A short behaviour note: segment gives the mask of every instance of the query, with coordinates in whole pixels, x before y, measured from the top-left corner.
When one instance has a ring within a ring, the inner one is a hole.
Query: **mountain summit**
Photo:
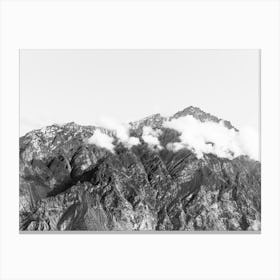
[[[169,121],[173,119],[176,119],[188,116],[191,116],[198,120],[202,122],[213,122],[218,123],[222,121],[223,121],[225,127],[238,131],[229,121],[227,121],[205,112],[199,108],[193,106],[189,106],[184,109],[179,111],[173,115],[169,116],[170,117],[165,117],[158,113],[150,116],[138,121],[129,123],[133,129],[136,129],[145,126],[150,126],[154,128],[158,128],[162,126],[162,125],[165,121]]]
[[[261,164],[240,151],[238,146],[231,145],[238,136],[238,131],[230,122],[222,120],[195,107],[190,106],[169,117],[156,114],[136,122],[131,122],[128,126],[112,129],[107,127],[83,126],[73,123],[62,125],[53,125],[37,130],[32,131],[20,138],[19,162],[20,166],[19,202],[20,230],[29,231],[85,230],[96,231],[140,231],[145,230],[174,231],[225,231],[260,230],[261,224]],[[231,140],[229,150],[223,150],[227,139]],[[215,138],[215,128],[219,137]]]
[[[174,119],[180,118],[186,116],[192,116],[202,122],[206,122],[206,121],[210,122],[214,122],[218,123],[221,121],[223,121],[225,126],[229,129],[235,129],[237,132],[237,130],[229,121],[223,120],[215,116],[205,112],[199,108],[197,107],[190,106],[174,114],[170,119]]]

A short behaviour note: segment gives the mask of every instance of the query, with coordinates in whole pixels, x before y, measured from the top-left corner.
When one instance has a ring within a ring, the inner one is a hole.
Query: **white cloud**
[[[114,146],[113,144],[114,138],[102,132],[98,129],[97,128],[94,132],[94,134],[88,139],[88,143],[90,144],[94,144],[100,147],[105,148],[110,151],[114,153]]]
[[[180,138],[180,142],[174,143],[169,143],[167,146],[168,149],[175,151],[185,148],[193,150],[200,159],[204,153],[212,153],[220,157],[223,157],[231,159],[241,155],[247,155],[254,159],[258,160],[258,139],[257,134],[251,129],[246,128],[242,129],[238,132],[233,129],[229,129],[225,127],[223,122],[218,123],[212,122],[201,122],[191,116],[187,116],[176,119],[173,119],[164,123],[163,126],[174,129],[181,133]]]
[[[139,138],[135,137],[129,137],[126,143],[129,148],[133,146],[141,144],[140,143],[140,142]]]
[[[142,135],[142,139],[152,148],[155,148],[162,149],[162,147],[159,142],[158,137],[161,133],[161,130],[157,129],[154,129],[148,126],[144,126],[143,129]]]
[[[114,132],[116,136],[126,147],[131,148],[132,146],[140,144],[140,142],[138,138],[134,137],[130,137],[129,130],[129,126],[128,124],[119,122],[115,119],[110,118],[106,117],[102,117],[97,123],[99,123],[97,124],[105,128]]]
[[[239,140],[242,150],[246,151],[247,155],[254,159],[259,160],[260,160],[260,156],[259,151],[260,151],[259,140],[259,136],[257,132],[251,127],[245,126],[247,127],[242,127],[240,130],[239,136]]]

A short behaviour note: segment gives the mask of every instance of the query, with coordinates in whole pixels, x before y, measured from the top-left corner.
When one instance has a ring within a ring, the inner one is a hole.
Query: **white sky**
[[[161,113],[170,115],[189,106],[196,106],[216,116],[230,121],[238,128],[244,126],[251,126],[258,130],[259,116],[259,51],[253,50],[120,50],[20,50],[20,97],[21,135],[33,129],[56,123],[63,123],[74,121],[80,124],[94,124],[99,119],[103,117],[115,118],[119,121],[134,121],[155,113]]]

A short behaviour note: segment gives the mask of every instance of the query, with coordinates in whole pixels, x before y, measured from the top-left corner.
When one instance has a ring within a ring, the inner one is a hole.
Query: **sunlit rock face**
[[[218,123],[222,120],[195,107],[189,107],[169,117],[163,117],[158,114],[130,124],[130,136],[139,138],[139,143],[129,147],[120,141],[112,131],[92,126],[82,126],[72,123],[61,125],[54,125],[38,130],[32,131],[20,138],[19,162],[20,166],[19,213],[20,220],[19,229],[23,231],[51,231],[72,230],[105,231],[259,231],[261,227],[261,163],[243,154],[232,158],[220,157],[211,153],[205,153],[200,157],[190,148],[171,150],[167,146],[180,140],[180,132],[164,126],[164,122],[190,115],[202,122],[209,121]],[[91,143],[87,140],[95,133],[96,128],[113,138],[114,151],[109,150]],[[142,136],[144,127],[151,127],[151,137],[157,137],[159,145],[153,146],[143,140]],[[238,131],[229,121],[222,122],[226,128]]]

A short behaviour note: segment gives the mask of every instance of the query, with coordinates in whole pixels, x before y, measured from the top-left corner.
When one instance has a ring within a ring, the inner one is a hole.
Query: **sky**
[[[171,115],[189,106],[195,106],[222,119],[229,120],[237,128],[248,126],[258,130],[259,122],[260,93],[259,89],[260,67],[258,50],[20,50],[20,134],[24,135],[28,131],[56,123],[61,124],[73,121],[79,124],[94,125],[101,119],[105,117],[124,122],[136,121],[154,113],[161,113],[165,115]]]

